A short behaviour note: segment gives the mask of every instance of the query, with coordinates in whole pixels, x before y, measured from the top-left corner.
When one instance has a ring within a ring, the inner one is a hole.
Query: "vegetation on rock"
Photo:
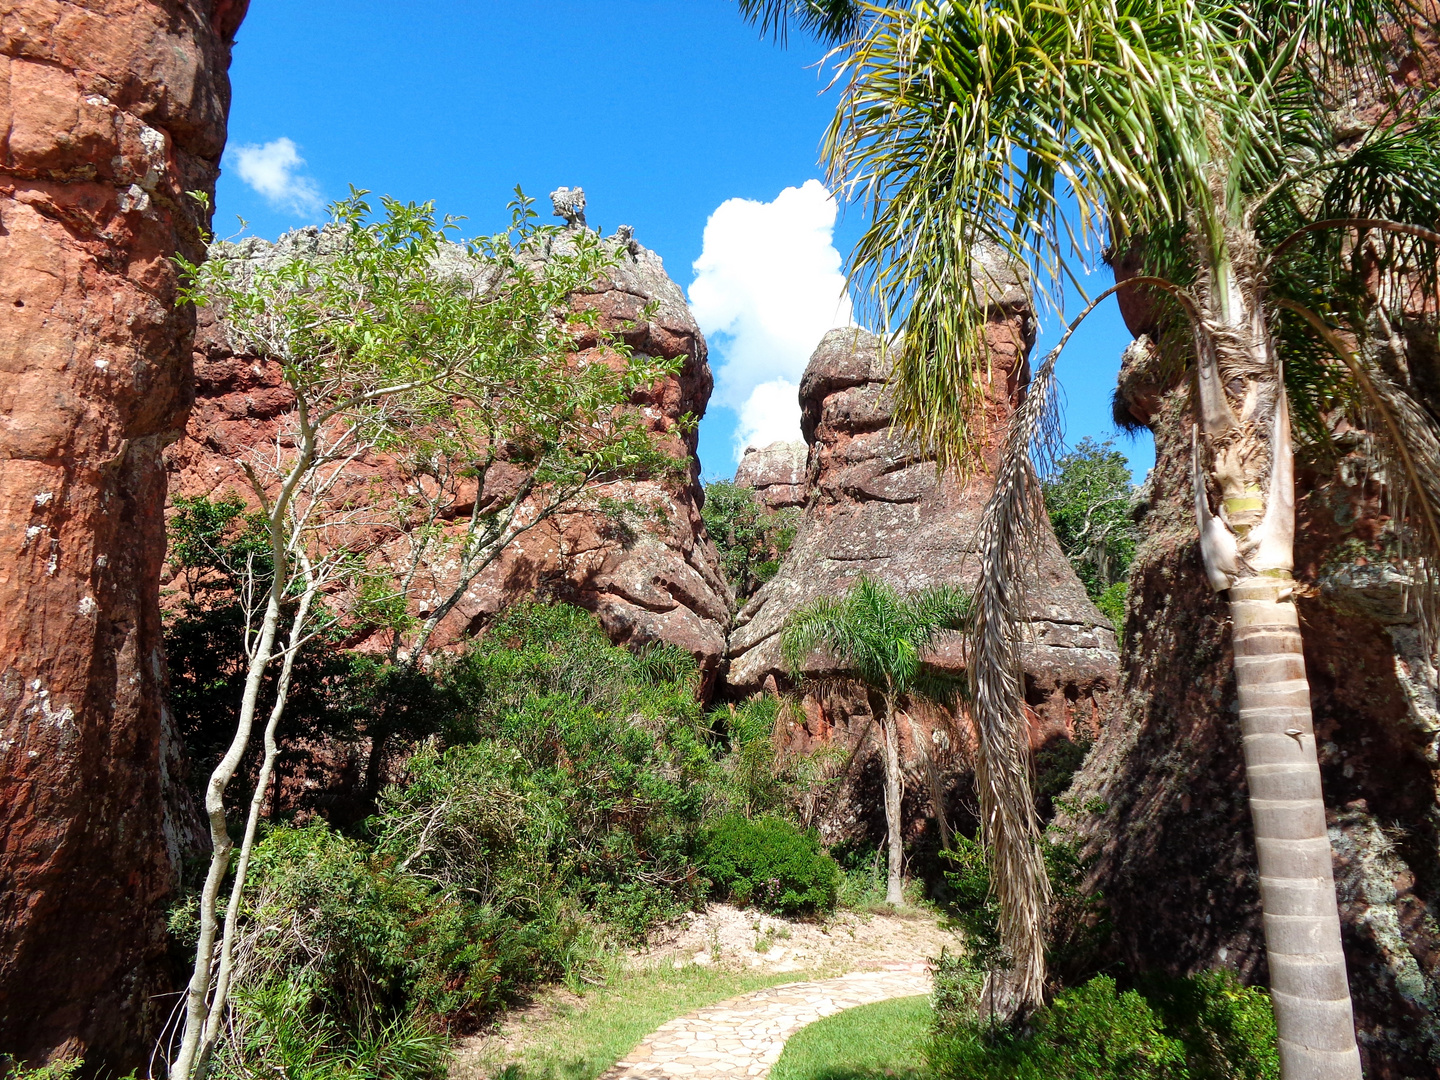
[[[723,481],[715,481],[705,485],[705,500],[702,512],[707,531],[720,553],[722,569],[738,600],[747,599],[778,571],[781,560],[792,545],[800,515],[796,508],[770,509],[759,498],[753,489]]]

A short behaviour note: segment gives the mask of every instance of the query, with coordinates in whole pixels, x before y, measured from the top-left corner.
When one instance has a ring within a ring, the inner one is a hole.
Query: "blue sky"
[[[562,184],[586,188],[589,222],[608,233],[627,222],[688,293],[710,341],[718,393],[700,428],[704,477],[729,477],[746,437],[761,441],[790,432],[796,410],[790,392],[819,333],[850,315],[841,291],[841,262],[861,229],[859,208],[836,207],[819,184],[818,145],[834,101],[817,66],[822,50],[796,37],[787,51],[761,39],[737,17],[732,0],[557,0],[548,3],[441,0],[399,5],[361,0],[253,0],[233,55],[230,141],[217,196],[216,232],[228,236],[244,217],[250,233],[271,238],[291,227],[323,220],[323,203],[343,195],[350,184],[406,199],[434,199],[441,211],[466,216],[465,231],[474,235],[504,227],[511,192],[518,183],[548,212],[546,193]],[[1111,302],[1082,327],[1062,362],[1067,439],[1113,436],[1109,403],[1120,352],[1129,339]],[[1140,479],[1154,458],[1147,434],[1140,440],[1116,437]],[[1052,316],[1044,318],[1042,343],[1055,334]]]

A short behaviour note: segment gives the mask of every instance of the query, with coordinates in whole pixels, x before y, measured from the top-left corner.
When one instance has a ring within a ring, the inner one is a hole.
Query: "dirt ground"
[[[627,963],[636,967],[667,963],[678,968],[688,964],[744,966],[779,971],[807,971],[819,968],[853,971],[875,968],[887,963],[910,962],[937,957],[943,947],[956,948],[956,936],[938,926],[932,913],[920,911],[891,914],[838,913],[822,922],[794,921],[724,904],[712,904],[702,913],[690,912],[655,935],[647,948],[627,953]]]

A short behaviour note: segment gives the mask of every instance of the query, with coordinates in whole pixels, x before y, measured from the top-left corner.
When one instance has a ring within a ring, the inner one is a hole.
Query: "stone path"
[[[894,998],[930,993],[931,981],[928,964],[896,964],[875,971],[855,972],[838,978],[781,985],[724,1001],[662,1025],[601,1078],[605,1080],[755,1080],[766,1077],[779,1057],[787,1038],[805,1025],[848,1008]]]

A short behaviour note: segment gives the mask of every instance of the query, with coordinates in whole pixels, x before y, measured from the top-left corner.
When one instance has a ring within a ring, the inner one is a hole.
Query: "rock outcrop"
[[[563,513],[527,533],[476,581],[460,605],[442,622],[432,643],[442,648],[481,630],[490,615],[530,595],[565,601],[593,610],[613,639],[621,643],[670,642],[685,648],[701,663],[707,694],[722,660],[731,602],[714,547],[704,533],[695,432],[680,423],[684,415],[703,415],[712,387],[705,342],[676,284],[666,275],[660,259],[631,238],[614,240],[620,260],[606,280],[571,300],[576,309],[598,311],[601,330],[618,331],[637,354],[686,359],[679,374],[633,401],[673,456],[690,459],[689,476],[680,480],[646,479],[613,484],[597,492],[597,497],[649,507],[649,513],[619,523],[589,507]],[[194,354],[198,400],[184,438],[166,452],[175,492],[218,496],[231,489],[247,496],[248,489],[235,463],[236,455],[269,441],[293,404],[276,368],[231,352],[223,325],[204,312]],[[320,255],[328,235],[312,228],[288,234],[275,244],[247,239],[236,255],[260,261],[290,254]],[[576,344],[576,359],[588,359],[599,346],[595,330],[582,330]]]
[[[761,448],[747,446],[733,481],[736,485],[751,488],[762,503],[771,509],[780,509],[803,506],[807,498],[806,477],[809,448],[806,443],[798,441],[778,441]]]
[[[1143,493],[1142,538],[1132,567],[1121,707],[1076,778],[1069,805],[1105,809],[1069,821],[1096,860],[1091,881],[1104,894],[1115,929],[1107,957],[1134,969],[1183,973],[1224,965],[1254,983],[1268,982],[1250,811],[1247,802],[1226,606],[1206,585],[1198,550],[1190,473],[1189,388],[1145,341],[1126,352],[1120,386],[1120,405],[1155,433],[1157,464]],[[1366,1077],[1386,1080],[1435,1075],[1440,1063],[1440,721],[1435,668],[1394,560],[1396,535],[1380,503],[1380,476],[1365,456],[1362,437],[1341,435],[1339,461],[1298,462],[1297,593],[1351,986]],[[1419,383],[1440,367],[1432,342],[1413,342],[1406,362]],[[1440,396],[1421,394],[1430,409],[1440,411]]]
[[[814,353],[801,383],[802,431],[809,447],[805,508],[795,540],[778,573],[740,610],[730,640],[727,682],[732,693],[747,694],[788,683],[780,651],[780,635],[789,613],[821,596],[839,594],[864,575],[909,592],[938,584],[967,585],[976,579],[975,534],[990,487],[997,439],[1028,377],[1027,354],[1031,343],[1028,296],[1019,291],[994,308],[988,331],[991,349],[990,427],[993,445],[966,480],[938,475],[935,462],[892,428],[884,362],[877,338],[853,327],[828,332]],[[1049,531],[1036,545],[1035,571],[1027,585],[1030,616],[1024,655],[1033,744],[1095,731],[1102,722],[1118,661],[1114,631],[1092,604]],[[793,725],[786,739],[798,749],[835,741],[851,751],[873,729],[871,711],[863,694],[817,691],[806,695],[804,730]],[[922,777],[927,755],[951,780],[964,765],[968,735],[936,710],[909,709],[901,732],[907,773]],[[823,826],[832,838],[845,834],[880,803],[878,798],[841,798]],[[957,674],[965,669],[962,645],[957,639],[930,658],[936,667]],[[817,654],[805,675],[816,679],[835,674]],[[930,798],[925,783],[906,783],[919,801]],[[865,774],[868,756],[858,759],[857,784]]]
[[[212,191],[226,135],[230,42],[247,6],[245,0],[96,0],[82,5],[16,0],[0,12],[0,376],[0,835],[0,1048],[25,1060],[71,1054],[121,1074],[141,1061],[159,1014],[168,1010],[164,909],[178,875],[180,825],[167,812],[167,782],[175,761],[163,715],[158,584],[165,547],[163,446],[178,435],[190,406],[191,313],[176,308],[176,252],[199,260],[209,212],[186,192]]]

